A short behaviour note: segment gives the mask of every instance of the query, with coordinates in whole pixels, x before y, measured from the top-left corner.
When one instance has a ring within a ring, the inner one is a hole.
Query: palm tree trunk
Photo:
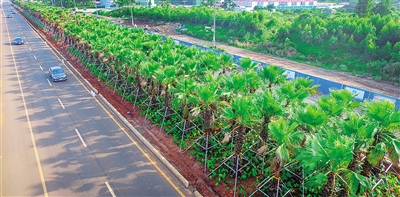
[[[203,113],[204,123],[204,128],[206,133],[208,133],[212,131],[211,124],[211,120],[213,113],[212,115],[212,111],[210,107],[207,107],[205,110],[204,115]]]
[[[270,121],[270,118],[266,116],[264,116],[264,117],[261,130],[260,136],[261,138],[264,142],[265,143],[267,141],[268,137],[267,126]]]
[[[333,195],[334,194],[335,182],[335,177],[333,172],[329,172],[328,175],[328,181],[324,187],[322,191],[322,196],[325,197],[329,197]]]
[[[242,126],[240,126],[238,130],[238,134],[236,139],[236,143],[235,146],[234,151],[236,155],[240,155],[240,154],[242,151],[242,147],[244,143],[244,136],[246,128]]]
[[[349,164],[348,169],[354,172],[358,169],[358,165],[360,158],[361,157],[359,152],[355,152],[353,156],[353,161]]]

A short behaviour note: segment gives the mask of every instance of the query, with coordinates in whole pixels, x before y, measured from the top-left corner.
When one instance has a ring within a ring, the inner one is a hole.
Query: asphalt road
[[[18,14],[12,14],[12,18],[6,18],[12,6],[3,3],[0,24],[0,132],[0,196],[192,196],[191,192],[183,188],[182,184],[153,157],[138,143],[129,138],[112,117],[72,74],[54,54],[48,46]],[[60,66],[65,69],[68,76],[68,81],[55,83],[48,80],[47,69],[52,66]],[[25,41],[25,45],[14,45],[13,41],[16,36],[22,37]]]

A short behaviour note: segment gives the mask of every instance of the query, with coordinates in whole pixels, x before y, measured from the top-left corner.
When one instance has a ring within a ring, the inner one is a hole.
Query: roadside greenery
[[[127,28],[112,24],[105,20],[83,15],[74,16],[70,11],[28,2],[17,2],[21,7],[42,22],[44,26],[67,44],[70,52],[80,59],[91,72],[125,99],[135,104],[149,120],[163,128],[184,149],[188,148],[199,162],[204,163],[210,178],[217,180],[217,184],[226,183],[231,191],[234,186],[234,179],[238,177],[239,183],[235,189],[237,195],[246,196],[253,192],[263,192],[271,196],[280,195],[289,192],[294,196],[364,196],[368,195],[399,196],[399,179],[390,172],[385,174],[389,163],[396,165],[400,162],[400,142],[398,134],[400,127],[400,112],[396,110],[394,104],[386,100],[361,103],[355,102],[352,94],[346,90],[333,90],[330,95],[323,96],[313,105],[304,100],[317,92],[310,79],[298,78],[288,82],[282,71],[273,65],[264,67],[257,72],[258,65],[247,58],[240,59],[240,70],[232,61],[230,56],[201,51],[195,48],[176,44],[170,37],[163,40],[160,35],[148,34],[142,29]],[[387,180],[384,185],[380,178]],[[254,185],[248,186],[249,180]],[[266,184],[260,184],[266,179]]]
[[[265,10],[258,10],[254,12],[238,12],[218,9],[216,15],[216,37],[217,41],[257,51],[306,63],[323,68],[349,72],[356,76],[372,78],[376,80],[388,80],[400,86],[400,18],[398,12],[389,12],[379,13],[379,10],[372,12],[366,17],[359,17],[352,13],[339,12],[335,14],[325,14],[323,9],[313,10],[300,10],[276,12]],[[133,15],[138,18],[144,18],[155,21],[178,22],[184,25],[187,29],[181,33],[211,41],[213,33],[209,27],[213,27],[213,9],[208,7],[177,8],[163,7],[159,6],[154,8],[134,8]],[[109,12],[103,12],[102,14],[113,17],[130,17],[130,9],[125,8]]]

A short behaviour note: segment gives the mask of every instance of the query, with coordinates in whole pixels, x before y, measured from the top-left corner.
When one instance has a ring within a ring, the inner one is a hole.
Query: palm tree
[[[342,196],[350,194],[355,195],[358,190],[362,193],[371,188],[371,185],[368,178],[360,175],[348,169],[348,166],[351,162],[353,158],[354,139],[343,135],[335,131],[335,129],[331,127],[325,127],[323,132],[312,134],[308,136],[307,143],[305,147],[296,158],[304,169],[306,177],[306,187],[316,189],[321,188],[320,193],[321,196]],[[335,195],[335,191],[337,187],[344,189],[341,193]]]
[[[351,137],[355,140],[353,152],[353,159],[348,168],[350,170],[357,173],[359,169],[358,165],[361,161],[362,155],[366,153],[366,151],[373,140],[372,136],[375,129],[375,125],[371,124],[367,124],[368,122],[365,117],[361,116],[354,112],[349,112],[346,114],[347,118],[337,118],[338,128],[342,129],[342,134]]]
[[[373,166],[374,167],[379,167],[386,154],[388,155],[390,160],[396,165],[400,162],[399,160],[400,156],[400,141],[395,132],[399,131],[400,127],[400,111],[395,110],[395,106],[392,102],[385,100],[380,101],[366,101],[366,107],[365,114],[369,121],[368,124],[375,126],[375,130],[370,137],[373,138],[373,142],[367,152],[367,158],[363,165],[362,175],[370,177],[372,171],[376,175],[381,172],[378,170],[374,170]]]
[[[156,78],[156,72],[160,69],[161,65],[159,63],[152,61],[150,62],[148,62],[145,64],[143,66],[139,71],[144,80],[145,83],[143,83],[142,82],[141,87],[147,90],[145,91],[149,94],[150,98],[149,106],[151,105],[154,100],[155,102],[155,97],[157,96],[159,92],[157,83]]]
[[[204,149],[206,153],[205,156],[205,160],[204,173],[207,168],[206,163],[209,146],[210,137],[216,133],[214,132],[219,130],[215,120],[217,115],[221,108],[228,105],[226,102],[220,100],[221,94],[221,90],[220,92],[218,84],[215,80],[204,84],[198,85],[196,87],[194,93],[188,100],[188,104],[193,104],[193,108],[191,110],[192,114],[191,115],[195,117],[202,117],[203,127],[202,136],[200,137],[205,137],[205,142]],[[210,77],[211,73],[208,74]]]
[[[353,100],[355,96],[352,95],[348,90],[344,89],[342,90],[331,90],[331,92],[330,96],[323,96],[318,99],[318,104],[322,109],[326,111],[328,115],[333,116],[340,116],[343,112],[345,110],[350,110],[356,107],[362,106],[360,105],[362,104]]]
[[[238,96],[233,98],[232,102],[230,107],[225,108],[223,113],[223,117],[229,120],[234,120],[237,124],[237,128],[231,128],[231,132],[237,131],[238,134],[236,139],[235,144],[234,152],[236,156],[240,156],[242,152],[244,137],[245,133],[251,129],[254,124],[260,122],[260,114],[251,96]]]
[[[280,95],[280,99],[279,99],[283,106],[287,107],[292,104],[297,104],[299,105],[303,103],[304,99],[311,95],[316,93],[316,90],[317,86],[312,86],[311,88],[312,81],[308,79],[298,78],[295,79],[282,84],[277,90],[277,94]]]
[[[178,102],[180,103],[180,108],[182,111],[182,115],[184,119],[184,120],[188,121],[190,120],[189,111],[191,107],[189,105],[188,101],[191,95],[193,95],[197,85],[196,84],[193,78],[191,78],[185,77],[185,78],[177,83],[176,87],[171,87],[171,90],[174,94],[174,99]],[[186,129],[185,127],[184,130]]]
[[[197,116],[201,115],[203,120],[204,132],[205,134],[209,134],[213,132],[215,128],[215,118],[216,114],[222,106],[226,106],[228,104],[220,100],[221,92],[217,83],[215,82],[211,82],[196,86],[196,89],[193,95],[189,98],[188,102],[194,104],[194,108],[192,110],[192,115]]]
[[[299,124],[303,126],[308,132],[314,133],[316,132],[327,122],[328,118],[327,116],[321,108],[315,105],[308,104],[303,107],[298,107],[296,111],[296,119],[298,120]]]
[[[278,66],[272,65],[268,65],[270,66],[264,66],[258,74],[263,82],[270,91],[273,86],[274,85],[278,85],[284,83],[286,80],[286,76],[282,74],[286,71],[282,69],[281,70]]]
[[[219,57],[216,53],[208,51],[208,52],[203,53],[201,57],[200,58],[201,66],[210,71],[215,78],[217,76],[219,71],[221,70],[222,66],[220,63],[219,58]]]
[[[272,117],[276,115],[282,115],[283,108],[282,107],[275,95],[274,95],[272,91],[261,91],[255,94],[255,102],[257,106],[258,109],[262,115],[262,119],[260,136],[263,142],[262,144],[266,142],[267,142],[268,138],[268,130],[267,132],[268,125]]]
[[[257,69],[258,65],[258,64],[254,62],[249,58],[248,57],[240,59],[240,67],[244,72],[251,71],[255,71]]]
[[[234,64],[232,60],[232,56],[230,56],[224,53],[223,52],[220,56],[220,64],[222,67],[222,71],[223,72],[219,73],[225,75],[229,73],[226,73],[232,70],[235,69],[236,65],[237,64]]]
[[[244,73],[232,73],[231,75],[223,76],[222,77],[221,84],[224,97],[224,100],[228,102],[230,102],[232,98],[233,97],[239,95],[245,95],[248,93],[246,89],[243,87],[246,87],[246,80],[244,75],[242,74]]]
[[[274,120],[268,124],[269,132],[274,143],[272,150],[274,151],[274,156],[270,164],[270,172],[273,173],[274,181],[275,183],[273,187],[275,191],[272,193],[277,193],[279,189],[279,184],[278,180],[282,177],[280,173],[283,166],[297,156],[295,152],[295,147],[299,148],[305,134],[305,133],[301,131],[297,131],[298,124],[294,121],[286,120],[281,116]]]

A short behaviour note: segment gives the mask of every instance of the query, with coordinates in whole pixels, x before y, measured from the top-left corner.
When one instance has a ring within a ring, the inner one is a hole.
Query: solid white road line
[[[34,55],[33,55],[36,60],[38,58]]]
[[[47,79],[48,84],[51,86],[52,86],[51,81],[50,83],[49,79]]]
[[[39,65],[40,68],[43,72],[43,69],[41,65]]]
[[[58,100],[63,109],[65,109],[64,105],[63,104],[59,98],[58,99]]]
[[[116,197],[115,193],[114,192],[110,186],[108,182],[105,182],[106,185],[112,196],[112,197]]]
[[[76,128],[75,130],[82,143],[84,147],[88,147],[87,146],[80,134],[78,130]]]

